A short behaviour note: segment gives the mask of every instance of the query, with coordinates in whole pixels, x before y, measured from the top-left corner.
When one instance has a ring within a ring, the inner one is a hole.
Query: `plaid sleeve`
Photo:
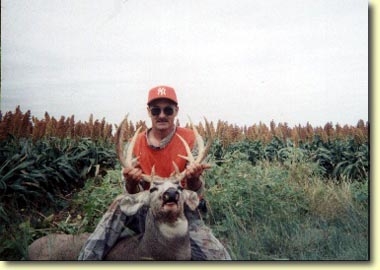
[[[125,223],[127,218],[123,213],[120,208],[120,203],[121,197],[116,198],[107,211],[103,216],[101,220],[98,224],[94,232],[90,236],[82,248],[78,260],[102,260],[104,257],[114,245],[118,239],[122,232],[125,227]]]

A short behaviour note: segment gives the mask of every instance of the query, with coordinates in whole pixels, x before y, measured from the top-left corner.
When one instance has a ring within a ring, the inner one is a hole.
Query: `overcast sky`
[[[250,125],[261,122],[269,124],[272,119],[277,123],[286,122],[291,126],[310,123],[314,126],[323,125],[328,122],[355,125],[359,119],[368,120],[368,1],[358,0],[153,0],[2,0],[1,5],[1,108],[3,112],[13,110],[19,105],[23,111],[31,110],[33,115],[42,118],[46,110],[53,117],[76,115],[75,120],[87,120],[91,112],[97,120],[105,117],[108,123],[119,123],[127,112],[132,120],[148,120],[146,113],[147,92],[152,87],[163,84],[173,86],[177,91],[180,109],[179,119],[181,123],[187,122],[187,114],[197,123],[205,116],[212,121],[222,120],[239,125]]]

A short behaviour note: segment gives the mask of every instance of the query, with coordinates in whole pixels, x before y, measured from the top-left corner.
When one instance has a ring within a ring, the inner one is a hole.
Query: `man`
[[[210,166],[203,164],[192,164],[187,166],[186,161],[177,155],[187,155],[180,151],[182,143],[176,133],[182,136],[192,149],[194,145],[195,139],[193,131],[188,129],[175,126],[175,120],[179,110],[177,98],[174,88],[167,86],[158,86],[151,89],[148,95],[147,110],[153,126],[145,132],[138,135],[133,151],[135,156],[139,156],[139,164],[135,167],[123,168],[122,172],[125,182],[125,188],[128,193],[132,194],[149,189],[149,183],[142,181],[142,174],[150,175],[154,164],[155,174],[162,177],[169,177],[174,170],[172,160],[176,163],[180,171],[186,170],[185,176],[182,182],[183,186],[196,192],[202,198],[204,183],[202,179],[202,172]],[[131,235],[144,232],[145,211],[141,210],[133,216],[128,217],[122,213],[117,205],[112,205],[82,249],[79,260],[99,260],[103,258],[116,242],[119,237],[123,234]],[[187,210],[186,215],[189,221],[189,230],[193,260],[231,260],[230,256],[223,246],[213,235],[210,229],[205,226],[198,213]],[[125,227],[129,229],[124,231]]]
[[[186,155],[186,152],[182,153],[177,152],[182,143],[175,133],[180,134],[187,142],[191,148],[194,144],[195,137],[192,130],[178,127],[176,127],[174,122],[179,110],[176,94],[173,88],[166,86],[159,86],[150,90],[148,97],[148,114],[152,122],[152,128],[138,137],[134,150],[134,154],[139,157],[140,164],[140,168],[124,168],[123,173],[125,178],[127,191],[132,194],[138,192],[138,187],[143,173],[150,175],[152,166],[155,165],[155,173],[162,177],[169,177],[174,170],[171,160],[175,162],[181,171],[185,169],[186,161],[178,156],[178,154]],[[205,164],[194,164],[186,167],[186,185],[189,190],[198,191],[204,186],[200,177],[204,169],[210,168]]]

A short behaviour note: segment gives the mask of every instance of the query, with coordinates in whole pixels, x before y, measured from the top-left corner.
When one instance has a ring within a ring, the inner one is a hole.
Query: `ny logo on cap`
[[[162,87],[161,87],[157,89],[157,95],[162,95],[166,96],[166,88]]]

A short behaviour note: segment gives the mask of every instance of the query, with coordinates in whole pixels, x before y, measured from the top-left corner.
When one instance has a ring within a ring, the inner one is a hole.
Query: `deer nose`
[[[163,194],[163,201],[164,203],[173,202],[177,202],[179,199],[179,193],[177,189],[173,188],[168,188]]]

